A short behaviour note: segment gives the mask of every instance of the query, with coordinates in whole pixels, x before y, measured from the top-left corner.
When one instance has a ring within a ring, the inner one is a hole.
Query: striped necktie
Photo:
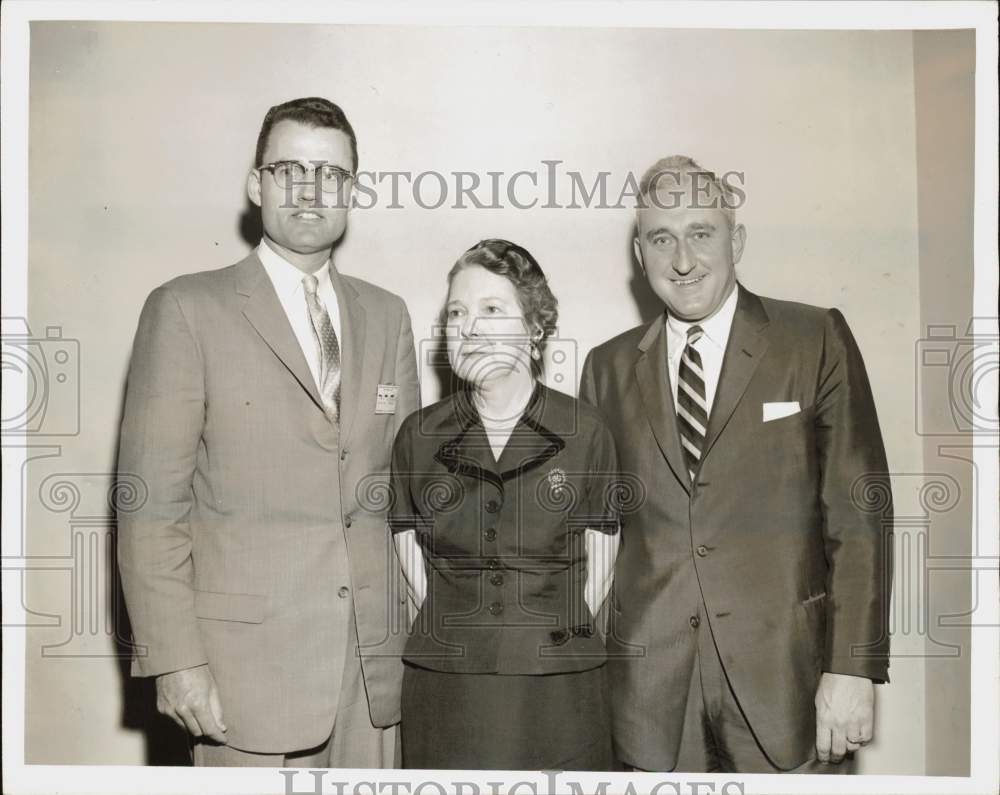
[[[682,353],[678,376],[677,405],[678,424],[685,460],[692,484],[699,466],[708,423],[708,411],[704,375],[701,356],[694,346],[704,333],[700,326],[694,325],[687,330],[687,343]]]
[[[320,352],[320,377],[319,381],[320,395],[328,417],[335,422],[339,422],[341,376],[340,347],[337,337],[327,310],[318,297],[318,280],[315,275],[307,274],[303,279],[306,302],[314,332]]]

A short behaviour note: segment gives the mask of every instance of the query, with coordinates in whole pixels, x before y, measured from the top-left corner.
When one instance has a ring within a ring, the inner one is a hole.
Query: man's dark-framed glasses
[[[279,161],[260,166],[258,170],[265,170],[270,171],[277,185],[285,189],[290,189],[314,180],[321,191],[329,193],[335,193],[341,191],[349,180],[353,179],[355,175],[351,172],[335,165],[322,163],[308,166],[298,161]],[[307,179],[310,174],[315,175]]]

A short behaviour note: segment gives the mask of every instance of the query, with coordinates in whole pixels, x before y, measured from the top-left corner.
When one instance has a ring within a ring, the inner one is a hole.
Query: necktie
[[[682,353],[678,376],[677,405],[678,424],[683,451],[690,478],[693,484],[701,457],[708,423],[708,413],[704,375],[701,358],[694,345],[704,334],[700,326],[695,325],[689,328],[687,334],[687,343]]]
[[[339,422],[341,372],[339,343],[327,310],[317,295],[318,281],[314,275],[307,274],[303,279],[306,302],[315,336],[320,350],[320,395],[328,416],[332,421]]]

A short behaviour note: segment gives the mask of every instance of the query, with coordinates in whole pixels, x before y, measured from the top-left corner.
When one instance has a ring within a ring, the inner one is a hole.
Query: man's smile
[[[690,287],[696,285],[706,278],[707,274],[703,274],[697,277],[684,279],[671,279],[672,283],[680,287]]]

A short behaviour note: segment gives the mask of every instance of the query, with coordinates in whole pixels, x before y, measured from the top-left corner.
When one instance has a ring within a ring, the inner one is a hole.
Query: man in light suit
[[[735,220],[736,192],[687,157],[671,157],[657,162],[641,181],[634,250],[652,289],[666,304],[666,313],[593,349],[582,370],[581,397],[601,408],[615,434],[623,471],[637,475],[645,485],[645,501],[625,523],[616,572],[609,651],[616,753],[634,769],[755,773],[845,771],[837,762],[872,740],[873,682],[887,682],[890,528],[886,512],[865,512],[864,489],[887,489],[887,467],[878,421],[861,356],[841,312],[756,296],[737,283],[735,272],[747,234]]]
[[[137,648],[132,674],[156,678],[158,708],[193,735],[195,765],[350,767],[391,767],[402,671],[400,655],[407,625],[398,568],[386,527],[384,508],[365,496],[388,471],[392,441],[402,420],[418,406],[416,360],[409,316],[402,299],[367,282],[340,274],[330,259],[332,247],[344,233],[358,160],[355,134],[340,107],[324,99],[306,98],[272,107],[264,119],[248,181],[248,196],[261,210],[264,238],[252,254],[231,267],[180,276],[154,290],[143,308],[133,349],[120,442],[119,471],[141,477],[150,491],[143,509],[120,516],[118,549],[123,588]]]

